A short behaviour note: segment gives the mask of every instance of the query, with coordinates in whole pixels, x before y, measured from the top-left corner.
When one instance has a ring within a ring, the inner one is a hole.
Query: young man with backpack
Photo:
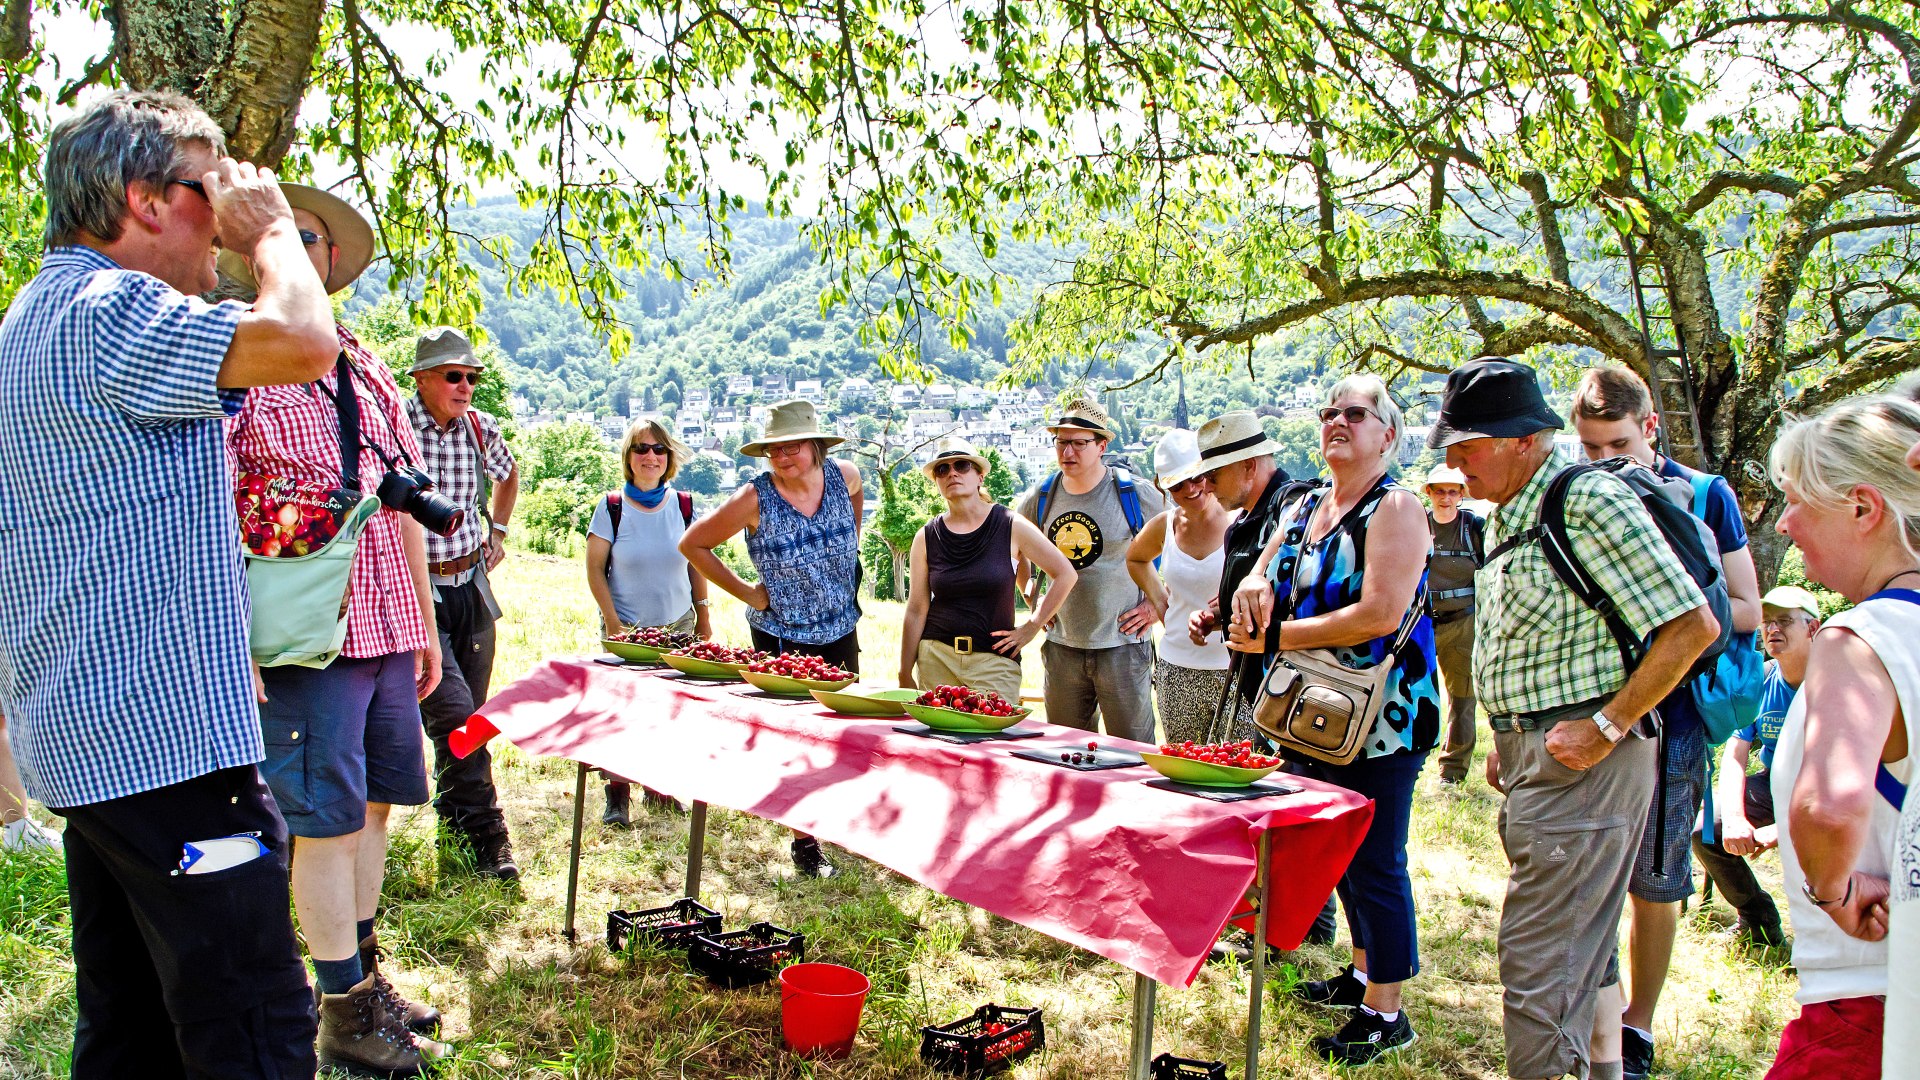
[[[1554,450],[1551,431],[1564,425],[1544,400],[1533,368],[1488,356],[1453,371],[1429,445],[1446,451],[1448,466],[1462,470],[1469,495],[1499,504],[1487,525],[1487,562],[1476,577],[1476,697],[1489,715],[1495,746],[1488,759],[1488,783],[1507,794],[1500,830],[1512,868],[1498,935],[1507,1072],[1517,1080],[1545,1080],[1571,1074],[1606,1080],[1621,1078],[1617,928],[1655,779],[1657,750],[1647,718],[1719,636],[1719,624],[1703,592],[1638,494],[1621,480],[1571,463]],[[1605,615],[1562,575],[1569,557],[1577,560],[1589,584],[1612,600]],[[1645,646],[1625,648],[1614,627]],[[1544,529],[1543,510],[1552,510],[1554,529]]]
[[[1423,485],[1430,503],[1429,524],[1434,539],[1429,568],[1429,587],[1437,657],[1448,700],[1448,725],[1440,759],[1439,784],[1443,790],[1463,790],[1477,741],[1477,709],[1471,683],[1474,635],[1474,576],[1484,559],[1484,520],[1477,514],[1460,506],[1465,496],[1464,476],[1457,470],[1441,465],[1430,471]]]
[[[1051,626],[1042,647],[1047,721],[1092,732],[1102,716],[1108,734],[1143,742],[1155,742],[1155,718],[1151,697],[1153,650],[1148,634],[1158,615],[1126,571],[1126,548],[1147,520],[1166,508],[1162,494],[1122,469],[1105,465],[1102,458],[1113,436],[1111,419],[1093,402],[1078,398],[1050,425],[1060,469],[1023,498],[1018,513],[1034,522],[1072,563],[1078,575],[1076,586]],[[1028,604],[1037,610],[1039,592],[1037,579],[1028,596]]]
[[[1660,703],[1663,720],[1663,782],[1657,787],[1630,887],[1632,918],[1629,938],[1630,994],[1623,1020],[1625,1076],[1638,1080],[1650,1071],[1653,1058],[1653,1014],[1670,966],[1682,901],[1693,892],[1690,852],[1693,824],[1701,809],[1707,785],[1709,736],[1689,681]],[[1692,470],[1653,448],[1659,422],[1648,387],[1636,373],[1621,367],[1602,366],[1589,369],[1576,388],[1572,411],[1573,424],[1590,462],[1625,457],[1686,486],[1693,511],[1711,530],[1725,579],[1733,632],[1732,648],[1747,651],[1752,675],[1759,676],[1760,667],[1751,636],[1760,623],[1760,596],[1744,522],[1731,489],[1723,479]]]

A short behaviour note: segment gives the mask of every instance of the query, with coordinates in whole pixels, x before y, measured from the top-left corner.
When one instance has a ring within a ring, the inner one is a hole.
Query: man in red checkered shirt
[[[341,654],[325,667],[286,665],[260,669],[265,778],[294,838],[291,891],[320,992],[320,1062],[392,1075],[415,1075],[448,1048],[425,1037],[438,1026],[438,1011],[402,1000],[376,966],[375,918],[384,871],[390,806],[425,804],[428,796],[419,702],[434,690],[442,673],[439,640],[428,629],[433,617],[423,526],[405,514],[383,506],[361,532],[351,571],[346,635]],[[395,378],[345,327],[336,327],[351,387],[331,372],[313,384],[254,388],[228,426],[228,444],[237,474],[343,487],[339,398],[351,392],[359,408],[360,487],[373,491],[392,465],[419,464],[422,457]],[[364,218],[345,202],[319,189],[283,183],[307,253],[331,294],[348,286],[371,257],[374,237]],[[244,262],[229,257],[222,267],[245,285],[252,278]]]

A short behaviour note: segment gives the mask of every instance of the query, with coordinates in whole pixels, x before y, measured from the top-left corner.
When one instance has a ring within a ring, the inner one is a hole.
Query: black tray
[[[1061,760],[1061,755],[1078,753],[1085,757],[1090,754],[1082,743],[1072,746],[1054,747],[1025,747],[1009,752],[1015,756],[1077,771],[1096,771],[1143,766],[1145,761],[1136,753],[1103,747],[1091,753],[1092,760],[1077,762]]]
[[[1009,1007],[990,1004],[979,1007],[974,1013],[944,1025],[922,1027],[920,1055],[924,1062],[937,1070],[958,1076],[982,1076],[1002,1071],[1045,1046],[1045,1028],[1041,1009]],[[988,1033],[987,1026],[995,1023],[1006,1025],[999,1033]]]
[[[1164,1052],[1151,1061],[1151,1080],[1228,1080],[1224,1062],[1182,1058]]]
[[[643,938],[653,941],[665,948],[686,948],[697,934],[714,934],[720,932],[722,921],[720,914],[690,898],[683,898],[666,906],[636,911],[616,910],[609,912],[607,920],[607,944],[609,951],[618,952],[632,941]]]
[[[743,930],[714,934],[697,934],[689,943],[687,954],[690,967],[718,985],[731,989],[755,985],[770,980],[781,967],[805,960],[805,935],[763,922]]]
[[[1147,786],[1219,802],[1234,802],[1267,797],[1294,794],[1303,790],[1300,786],[1289,783],[1267,780],[1258,781],[1244,788],[1214,788],[1177,782],[1165,777],[1145,782]]]
[[[911,724],[892,727],[895,732],[961,745],[1001,740],[1013,740],[1038,737],[1046,733],[1036,729],[1025,729],[1015,726],[995,732],[964,732],[935,729],[923,724]]]

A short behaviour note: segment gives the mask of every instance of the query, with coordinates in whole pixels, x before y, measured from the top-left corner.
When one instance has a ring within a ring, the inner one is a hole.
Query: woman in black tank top
[[[925,689],[940,685],[961,685],[998,692],[1010,702],[1020,700],[1020,649],[1042,630],[1069,593],[1076,576],[1070,562],[1032,525],[982,493],[989,463],[963,439],[946,438],[936,444],[934,457],[923,469],[945,498],[949,509],[929,522],[914,539],[910,559],[910,592],[903,624],[899,678],[902,686]],[[1025,559],[1053,577],[1055,582],[1032,619],[1017,626],[1015,611],[1015,562]]]

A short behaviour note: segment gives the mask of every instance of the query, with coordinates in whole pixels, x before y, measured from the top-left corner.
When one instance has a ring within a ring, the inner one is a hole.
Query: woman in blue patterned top
[[[1438,741],[1441,713],[1432,622],[1424,607],[1431,538],[1420,499],[1386,475],[1402,430],[1402,415],[1378,377],[1357,374],[1336,383],[1320,413],[1320,447],[1333,483],[1309,494],[1286,510],[1256,568],[1236,592],[1228,646],[1257,652],[1278,606],[1280,651],[1329,648],[1351,667],[1369,667],[1384,661],[1400,629],[1411,619],[1413,630],[1397,655],[1383,706],[1356,760],[1342,767],[1306,759],[1290,762],[1291,771],[1356,791],[1374,801],[1375,812],[1367,834],[1338,887],[1353,941],[1353,964],[1331,980],[1303,983],[1295,992],[1311,1003],[1357,1009],[1339,1033],[1315,1041],[1316,1050],[1334,1063],[1363,1064],[1416,1038],[1401,1008],[1401,984],[1418,972],[1416,920],[1405,852],[1414,786],[1428,753]]]
[[[856,466],[827,457],[827,449],[843,440],[820,431],[812,404],[797,399],[773,407],[765,436],[740,448],[745,455],[768,458],[770,469],[736,491],[713,513],[693,523],[680,541],[680,551],[706,579],[745,602],[754,648],[776,653],[795,652],[819,656],[850,671],[859,672],[858,618],[859,537],[864,495]],[[760,579],[754,585],[743,581],[713,551],[744,530],[748,552]],[[808,876],[829,877],[833,868],[812,838],[798,835],[792,844],[795,866]]]

